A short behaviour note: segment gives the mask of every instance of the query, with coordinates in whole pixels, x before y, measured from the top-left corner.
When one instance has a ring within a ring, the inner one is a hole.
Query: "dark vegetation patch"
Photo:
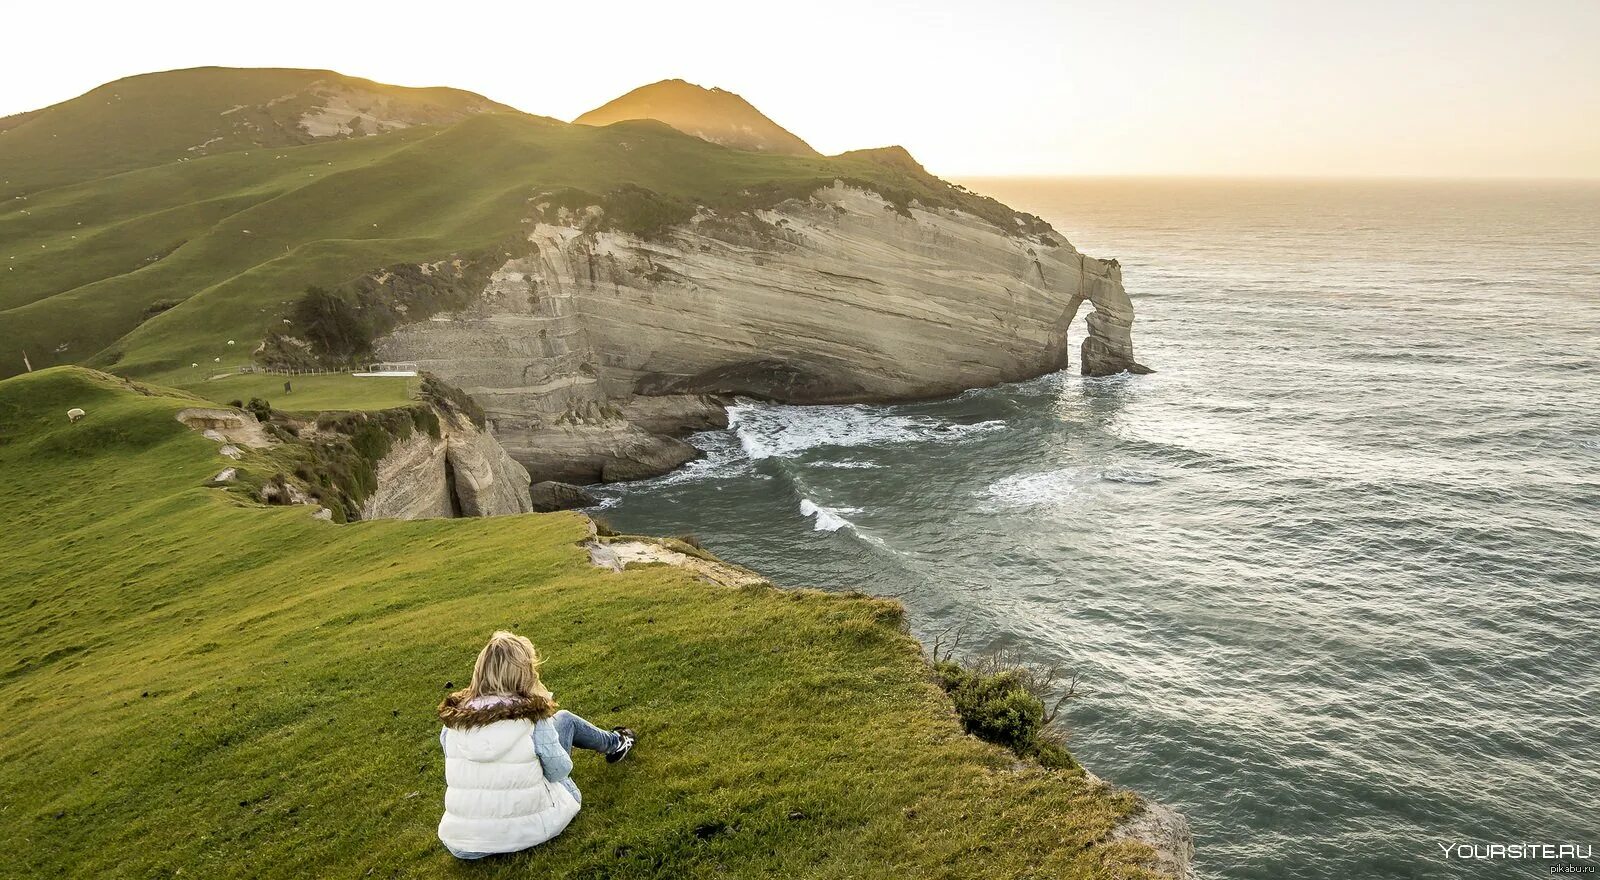
[[[311,285],[295,304],[291,319],[303,338],[309,342],[314,353],[328,359],[343,360],[365,352],[368,348],[370,336],[367,324],[355,303],[324,288]]]
[[[181,301],[170,299],[160,299],[149,304],[144,310],[140,318],[140,323],[154,317],[179,305]]]
[[[465,417],[481,430],[486,424],[486,414],[473,398],[465,392],[431,373],[423,373],[420,392],[423,400],[431,404],[440,411],[458,414]]]
[[[287,326],[270,327],[255,360],[264,366],[277,369],[320,369],[358,366],[371,357],[373,342],[402,324],[423,320],[436,313],[464,309],[484,287],[495,270],[510,258],[526,251],[529,244],[518,236],[474,254],[456,255],[429,263],[401,263],[367,273],[333,289],[310,285],[291,308]]]
[[[1053,725],[1063,705],[1078,695],[1076,676],[1063,677],[1058,669],[1041,670],[1001,651],[961,662],[952,657],[960,639],[946,650],[940,637],[935,639],[932,649],[934,678],[951,698],[965,731],[979,738],[1009,748],[1020,757],[1034,759],[1047,768],[1072,770],[1079,767],[1064,745],[1064,734]]]
[[[291,503],[295,490],[332,511],[335,523],[359,520],[362,504],[377,488],[377,464],[397,445],[421,430],[436,440],[443,434],[438,414],[426,403],[371,412],[326,412],[316,418],[313,431],[256,397],[245,407],[261,420],[267,432],[282,443],[240,470],[240,486],[256,500],[271,504]],[[257,461],[263,472],[254,474]]]
[[[671,197],[634,184],[629,183],[599,195],[577,188],[565,187],[544,192],[533,198],[533,217],[541,222],[574,226],[587,232],[602,231],[620,231],[648,238],[658,236],[672,226],[688,222],[695,214],[697,207],[694,202]]]
[[[642,277],[654,284],[681,284],[689,281],[687,277],[667,266],[652,261],[650,270]]]

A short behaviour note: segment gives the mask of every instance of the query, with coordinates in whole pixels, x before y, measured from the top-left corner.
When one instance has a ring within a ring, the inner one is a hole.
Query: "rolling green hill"
[[[820,155],[803,140],[780,126],[738,95],[718,88],[706,88],[678,79],[668,79],[638,88],[576,118],[574,123],[603,126],[626,120],[649,119],[661,121],[680,131],[729,147],[788,155],[815,157]]]
[[[200,68],[134,76],[112,82],[63,103],[0,120],[0,200],[139,168],[198,159],[234,150],[293,146],[331,137],[350,137],[423,124],[449,124],[475,113],[511,109],[469,92],[445,88],[416,89],[386,85],[325,70]],[[356,128],[332,129],[334,120],[361,119]]]
[[[627,723],[642,732],[642,747],[621,765],[580,754],[574,776],[585,791],[583,811],[562,837],[533,851],[472,866],[472,876],[647,877],[1145,877],[1145,846],[1106,838],[1133,801],[1070,770],[1052,772],[964,734],[891,601],[759,587],[712,587],[669,565],[605,573],[587,563],[584,519],[571,514],[339,525],[313,520],[306,507],[260,508],[205,482],[225,463],[214,444],[176,422],[174,412],[195,402],[182,393],[69,366],[0,381],[0,517],[8,539],[0,561],[0,696],[11,708],[0,739],[0,877],[464,877],[433,837],[444,790],[433,705],[468,674],[476,648],[492,629],[511,626],[535,639],[549,659],[544,675],[564,705],[607,725]],[[88,410],[83,422],[68,423],[69,406]]]
[[[347,295],[356,278],[389,267],[444,260],[491,261],[514,245],[524,224],[553,203],[607,205],[606,223],[646,234],[692,214],[698,205],[735,213],[811,191],[838,178],[876,188],[901,206],[912,200],[970,210],[1011,231],[1044,229],[1042,222],[937,180],[897,148],[860,151],[829,158],[741,151],[702,141],[654,121],[627,121],[604,127],[570,124],[507,110],[475,95],[447,90],[404,90],[318,71],[200,69],[136,77],[32,114],[0,131],[0,162],[11,194],[0,207],[0,377],[22,372],[24,352],[35,368],[76,362],[187,387],[249,362],[257,343],[279,329],[296,333],[294,305],[312,284]],[[412,120],[403,127],[315,137],[292,122],[336,104],[347,114],[381,105],[383,118]],[[224,112],[237,105],[260,108],[260,122],[236,131]],[[188,147],[222,136],[202,151]]]

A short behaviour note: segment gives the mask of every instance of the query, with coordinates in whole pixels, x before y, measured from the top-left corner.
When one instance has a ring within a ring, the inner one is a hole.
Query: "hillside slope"
[[[332,139],[370,135],[421,125],[449,124],[476,113],[511,109],[472,93],[448,88],[415,89],[382,84],[325,70],[209,68],[138,75],[114,81],[66,102],[0,120],[0,201],[139,168],[187,161],[239,149],[293,146]]]
[[[706,88],[678,79],[669,79],[640,87],[576,118],[574,124],[602,126],[625,120],[648,119],[661,121],[678,130],[711,142],[738,149],[785,155],[815,157],[820,155],[802,139],[780,126],[738,95],[718,88]]]
[[[339,525],[312,520],[305,508],[257,508],[204,482],[222,462],[214,445],[173,419],[193,399],[75,367],[0,381],[0,520],[9,538],[0,562],[0,697],[12,708],[0,738],[0,876],[152,877],[457,876],[461,870],[432,837],[444,788],[433,705],[468,674],[475,648],[491,629],[510,626],[530,635],[550,659],[544,674],[563,704],[607,725],[627,723],[642,732],[642,747],[619,766],[579,755],[575,776],[585,793],[583,813],[553,844],[473,867],[478,876],[631,877],[1146,877],[1147,847],[1110,838],[1135,801],[1074,771],[1049,772],[962,734],[947,699],[934,687],[895,602],[804,591],[710,586],[671,566],[601,572],[586,561],[583,518],[565,514]],[[89,411],[77,425],[63,418],[73,405]]]

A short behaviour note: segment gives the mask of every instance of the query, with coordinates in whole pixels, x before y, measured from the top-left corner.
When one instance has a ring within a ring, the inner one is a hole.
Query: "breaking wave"
[[[800,500],[799,508],[802,517],[814,518],[813,531],[835,532],[842,528],[856,529],[854,523],[845,517],[845,513],[861,513],[860,508],[838,507],[828,507],[817,504],[807,497]]]
[[[992,482],[980,492],[981,497],[999,506],[1030,508],[1069,506],[1088,499],[1093,492],[1094,485],[1100,481],[1099,473],[1089,468],[1067,468],[1057,470],[1016,474]]]
[[[895,413],[885,408],[865,405],[799,406],[740,402],[729,408],[729,424],[746,456],[756,461],[774,457],[791,458],[816,449],[862,447],[958,440],[1001,429],[1005,426],[1004,420],[994,419],[967,424],[927,415]]]
[[[813,466],[820,467],[840,469],[867,469],[882,468],[880,464],[867,461],[851,460],[826,461],[813,462]]]

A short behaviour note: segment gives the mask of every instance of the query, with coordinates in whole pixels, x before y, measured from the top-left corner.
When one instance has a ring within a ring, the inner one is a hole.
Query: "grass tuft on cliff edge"
[[[964,734],[891,601],[766,588],[716,589],[667,566],[613,573],[591,568],[579,544],[587,528],[576,514],[338,525],[312,520],[308,507],[260,508],[205,483],[226,464],[215,445],[173,419],[192,398],[78,368],[59,368],[0,381],[0,501],[6,539],[0,559],[0,696],[11,709],[0,733],[0,875],[170,877],[436,876],[699,877],[1146,877],[1144,846],[1105,838],[1134,802],[1073,772],[1050,772]],[[583,811],[562,837],[530,852],[464,867],[434,840],[444,784],[433,706],[466,678],[480,642],[499,626],[528,634],[549,658],[545,677],[563,704],[604,725],[630,724],[643,735],[634,757],[616,766],[580,753],[574,775],[585,794]],[[73,406],[89,414],[75,425],[64,414]]]

